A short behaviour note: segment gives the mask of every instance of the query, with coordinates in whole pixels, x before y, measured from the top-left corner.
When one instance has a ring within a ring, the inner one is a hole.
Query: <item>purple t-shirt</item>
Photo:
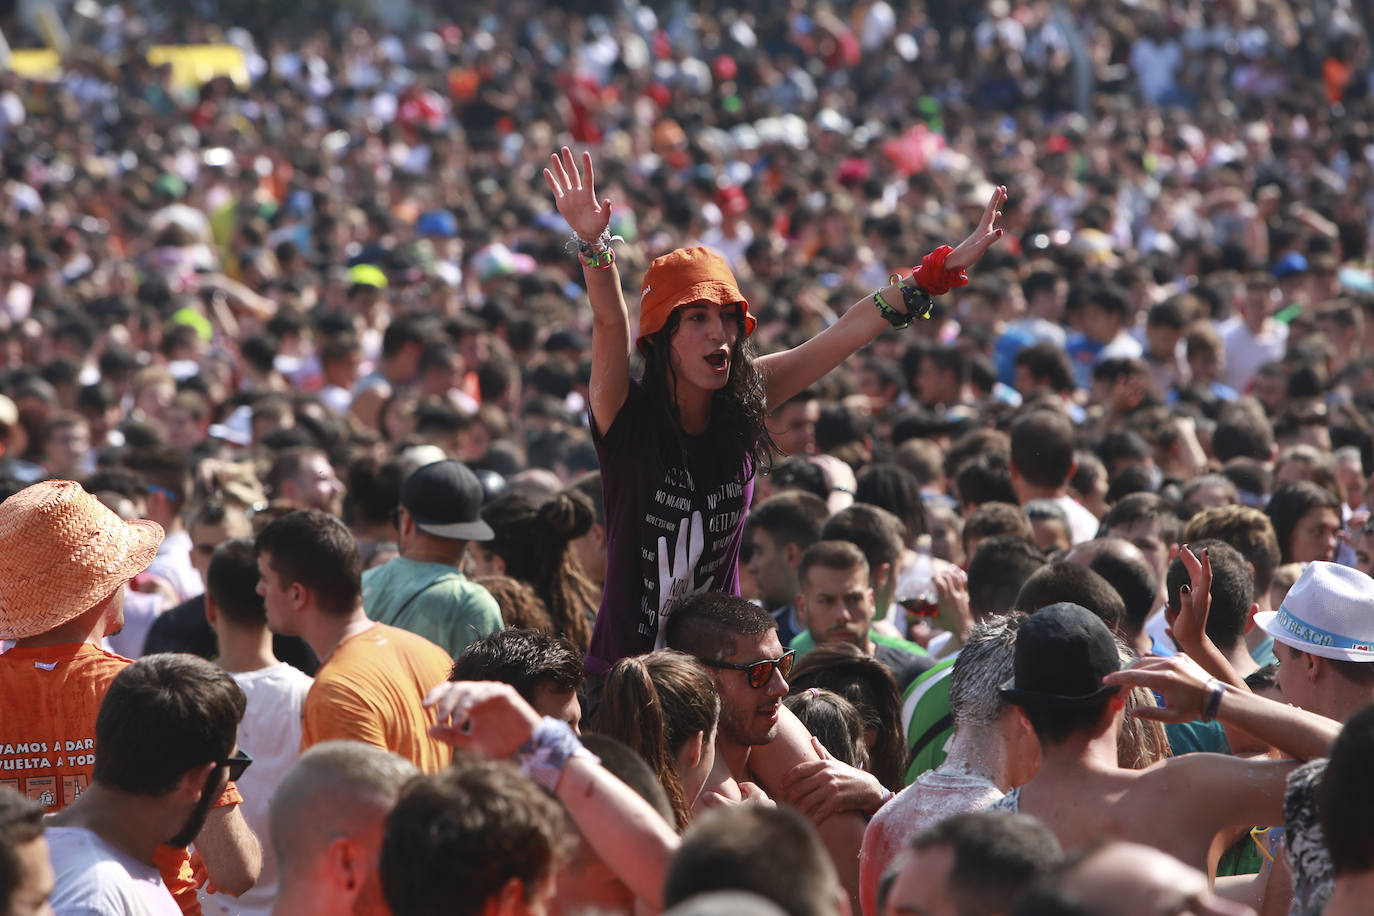
[[[644,388],[632,379],[626,401],[604,435],[593,434],[601,470],[607,528],[607,566],[605,586],[586,662],[589,673],[604,673],[617,660],[655,650],[662,611],[677,598],[710,590],[739,595],[738,564],[744,520],[754,491],[750,456],[739,444],[714,441],[710,432],[688,437],[681,459],[666,467],[655,434],[656,428]],[[732,473],[720,475],[717,451],[724,448],[736,449],[740,457]]]

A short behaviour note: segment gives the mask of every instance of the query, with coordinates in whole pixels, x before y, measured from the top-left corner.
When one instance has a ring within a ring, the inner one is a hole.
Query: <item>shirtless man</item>
[[[1227,827],[1282,824],[1285,780],[1295,766],[1294,761],[1248,760],[1212,754],[1192,754],[1168,759],[1140,771],[1118,767],[1116,744],[1125,697],[1120,686],[1148,685],[1171,696],[1152,668],[1168,661],[1173,669],[1197,669],[1188,659],[1146,659],[1137,669],[1121,673],[1115,638],[1101,620],[1081,606],[1063,603],[1042,609],[1022,624],[1017,639],[1013,681],[1002,690],[1008,701],[1022,708],[1042,744],[1043,762],[1037,777],[993,806],[1032,814],[1045,822],[1069,851],[1108,835],[1167,850],[1181,860],[1211,875],[1214,840]],[[1250,695],[1231,691],[1217,682],[1207,682],[1232,699],[1225,706],[1230,721],[1299,759],[1321,756],[1334,733],[1323,719]],[[1143,709],[1135,714],[1174,721],[1207,713],[1212,688],[1202,692],[1193,678],[1186,708]]]
[[[766,795],[794,804],[815,823],[858,912],[858,855],[865,826],[864,814],[873,814],[891,795],[869,774],[828,758],[798,720],[780,702],[788,693],[786,678],[795,656],[782,647],[772,615],[743,598],[709,592],[684,599],[668,618],[667,646],[694,655],[711,671],[722,703],[716,742],[716,766],[702,792],[707,801],[736,801]]]

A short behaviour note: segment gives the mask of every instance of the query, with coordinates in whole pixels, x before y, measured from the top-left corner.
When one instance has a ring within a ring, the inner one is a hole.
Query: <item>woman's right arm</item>
[[[598,432],[604,434],[612,424],[626,400],[629,388],[629,362],[632,344],[630,322],[617,267],[593,268],[584,264],[584,275],[593,312],[592,365],[589,393],[592,418]],[[569,148],[563,147],[560,154],[553,155],[551,167],[544,170],[544,176],[554,196],[557,209],[581,240],[590,242],[599,238],[609,225],[612,204],[609,199],[598,201],[595,193],[593,164],[590,154],[584,151],[580,170]]]

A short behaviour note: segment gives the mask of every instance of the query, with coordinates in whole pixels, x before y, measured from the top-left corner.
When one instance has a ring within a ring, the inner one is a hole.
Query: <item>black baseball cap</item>
[[[1103,677],[1122,668],[1116,640],[1112,632],[1100,618],[1083,606],[1062,601],[1041,609],[1024,621],[1017,632],[1012,680],[1002,685],[1001,694],[1008,702],[1021,706],[1066,706],[1083,705],[1118,692],[1119,687],[1103,685]]]
[[[461,462],[447,458],[416,469],[401,486],[400,502],[421,531],[446,539],[484,541],[492,539],[493,531],[480,515],[483,498],[483,488],[477,476]]]

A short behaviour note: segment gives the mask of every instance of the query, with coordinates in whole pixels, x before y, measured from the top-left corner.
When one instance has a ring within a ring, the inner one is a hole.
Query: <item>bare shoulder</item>
[[[811,736],[805,727],[785,705],[778,708],[779,720],[776,737],[768,743],[751,747],[748,759],[748,767],[751,772],[746,778],[756,782],[771,794],[778,794],[783,778],[798,764],[819,759],[811,743]]]
[[[1251,759],[1211,753],[1191,753],[1167,759],[1141,771],[1130,795],[1133,801],[1147,808],[1158,803],[1162,797],[1178,800],[1180,809],[1196,811],[1214,806],[1231,804],[1238,795],[1247,795],[1282,785],[1288,775],[1298,764],[1291,760]]]
[[[1176,781],[1180,779],[1232,779],[1245,776],[1265,776],[1290,772],[1297,764],[1291,760],[1276,760],[1265,758],[1249,758],[1215,753],[1197,752],[1168,758],[1141,771],[1141,777],[1156,785],[1161,781]]]

